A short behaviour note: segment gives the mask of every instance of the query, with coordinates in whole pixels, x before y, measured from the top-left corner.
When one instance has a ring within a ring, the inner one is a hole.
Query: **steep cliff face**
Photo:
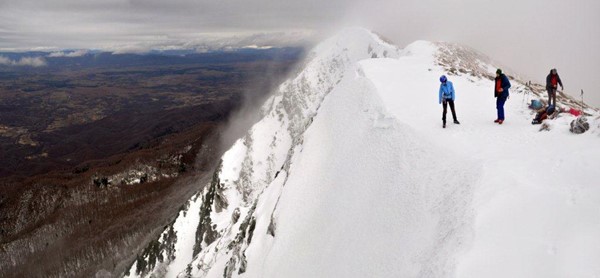
[[[586,225],[600,220],[600,191],[592,184],[598,177],[589,165],[579,161],[591,161],[600,156],[597,127],[579,138],[561,131],[572,118],[566,115],[556,120],[551,133],[541,133],[531,127],[525,101],[535,96],[519,79],[513,79],[513,102],[507,105],[508,122],[500,127],[492,122],[495,116],[490,77],[496,67],[481,54],[456,45],[418,41],[401,50],[363,29],[348,29],[315,47],[301,71],[283,85],[262,107],[263,118],[226,152],[210,184],[186,204],[175,221],[133,264],[127,276],[192,277],[474,277],[530,276],[537,268],[522,266],[521,261],[536,260],[535,266],[557,266],[570,270],[578,268],[576,264],[536,255],[545,250],[535,239],[523,240],[523,234],[551,245],[574,234],[600,231],[600,226]],[[442,129],[437,100],[438,76],[447,74],[457,90],[458,117],[464,124]],[[550,154],[543,152],[544,148],[570,140],[577,143]],[[507,201],[504,188],[511,188],[510,196],[526,196],[540,205],[535,210],[521,197]],[[530,251],[510,259],[501,259],[512,250],[517,250],[514,240]],[[584,249],[595,258],[600,242],[594,240]],[[559,201],[564,197],[587,205],[573,207]],[[558,226],[565,224],[586,226],[581,230],[564,230]],[[550,236],[536,233],[538,225],[557,233]],[[582,273],[592,273],[599,267],[585,263]],[[523,211],[522,216],[508,217],[504,211]],[[528,151],[541,152],[536,158],[522,155]],[[563,256],[578,257],[571,249],[565,249]],[[540,182],[553,189],[549,193],[538,187]],[[553,164],[553,155],[560,158],[560,168]],[[596,109],[588,108],[586,112],[597,117]],[[494,257],[493,262],[481,261],[485,256]],[[575,177],[569,176],[572,171],[584,174]],[[572,219],[573,213],[581,213],[582,217]],[[532,181],[531,175],[544,177]]]
[[[154,272],[171,276],[191,274],[225,273],[227,277],[234,273],[244,273],[247,263],[245,252],[251,242],[259,217],[261,225],[265,221],[270,237],[274,235],[276,228],[275,218],[271,220],[278,196],[264,196],[265,189],[272,186],[281,189],[284,185],[290,170],[291,160],[303,144],[303,134],[311,124],[324,98],[347,76],[356,75],[357,61],[377,57],[399,57],[398,48],[386,43],[370,32],[362,29],[348,29],[316,47],[309,55],[301,72],[280,86],[278,91],[262,106],[263,119],[253,126],[243,138],[239,139],[224,156],[220,167],[213,177],[213,182],[202,192],[193,198],[173,224],[177,233],[177,241],[174,256],[160,255],[168,251],[156,251],[156,255],[146,252],[134,264],[128,275],[147,275]],[[261,214],[258,218],[257,207],[262,199],[270,201],[269,208],[259,207]]]

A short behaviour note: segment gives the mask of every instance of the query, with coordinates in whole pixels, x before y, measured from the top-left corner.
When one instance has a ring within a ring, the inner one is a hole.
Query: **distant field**
[[[0,66],[0,145],[2,152],[0,159],[0,177],[13,176],[29,176],[50,171],[59,167],[73,167],[84,161],[106,157],[143,146],[148,140],[183,130],[200,121],[223,113],[215,107],[222,106],[226,110],[238,104],[245,94],[263,94],[270,84],[269,77],[285,72],[301,53],[299,49],[281,49],[265,51],[246,51],[230,53],[189,54],[185,56],[155,55],[113,55],[106,53],[89,54],[83,57],[63,58],[46,58],[48,66],[36,68],[27,68]]]
[[[247,100],[262,98],[288,74],[302,54],[302,49],[273,49],[179,55],[114,55],[106,53],[96,53],[74,58],[45,58],[47,66],[35,68],[0,66],[0,277],[94,277],[99,270],[119,275],[135,260],[135,255],[169,223],[189,198],[205,184],[220,156],[221,131],[229,116]],[[43,53],[0,54],[15,59],[24,56],[47,55]]]

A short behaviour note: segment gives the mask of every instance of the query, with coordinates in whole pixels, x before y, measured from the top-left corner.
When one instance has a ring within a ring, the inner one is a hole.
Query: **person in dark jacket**
[[[443,124],[443,128],[447,127],[446,126],[446,121],[447,107],[449,103],[449,107],[450,106],[454,122],[454,124],[460,124],[457,119],[454,103],[455,97],[455,93],[452,82],[448,80],[446,76],[442,75],[440,78],[440,83],[441,81],[439,92],[439,101],[443,106],[443,112],[442,116]]]
[[[548,105],[552,105],[556,106],[556,98],[557,86],[559,85],[561,86],[561,90],[564,90],[564,88],[561,80],[559,74],[558,76],[557,71],[556,69],[552,69],[548,75],[546,79],[546,87],[548,94]]]
[[[496,98],[497,118],[494,122],[499,124],[503,123],[505,118],[504,111],[504,105],[506,101],[509,96],[509,89],[511,86],[509,79],[503,73],[501,69],[498,69],[496,72],[495,84],[494,89],[494,95]]]

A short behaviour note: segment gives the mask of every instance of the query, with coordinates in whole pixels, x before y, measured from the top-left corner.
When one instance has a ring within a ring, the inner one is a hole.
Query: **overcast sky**
[[[150,48],[166,49],[205,46],[281,45],[298,45],[330,33],[345,26],[363,26],[374,30],[402,46],[418,39],[459,42],[475,48],[535,81],[542,82],[552,66],[557,68],[567,90],[573,94],[585,88],[585,99],[600,108],[600,82],[596,81],[596,70],[600,68],[600,0],[504,0],[405,0],[369,0],[327,0],[290,1],[284,0],[147,0],[0,0],[0,49],[32,49],[95,48],[126,51],[144,51]]]

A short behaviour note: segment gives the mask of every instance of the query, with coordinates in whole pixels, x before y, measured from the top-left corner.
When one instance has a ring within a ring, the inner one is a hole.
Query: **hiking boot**
[[[497,119],[493,122],[495,123],[499,123],[499,121],[501,120]]]
[[[459,124],[461,123],[457,120],[454,120],[454,124]]]
[[[504,120],[498,120],[498,124],[502,124]]]

